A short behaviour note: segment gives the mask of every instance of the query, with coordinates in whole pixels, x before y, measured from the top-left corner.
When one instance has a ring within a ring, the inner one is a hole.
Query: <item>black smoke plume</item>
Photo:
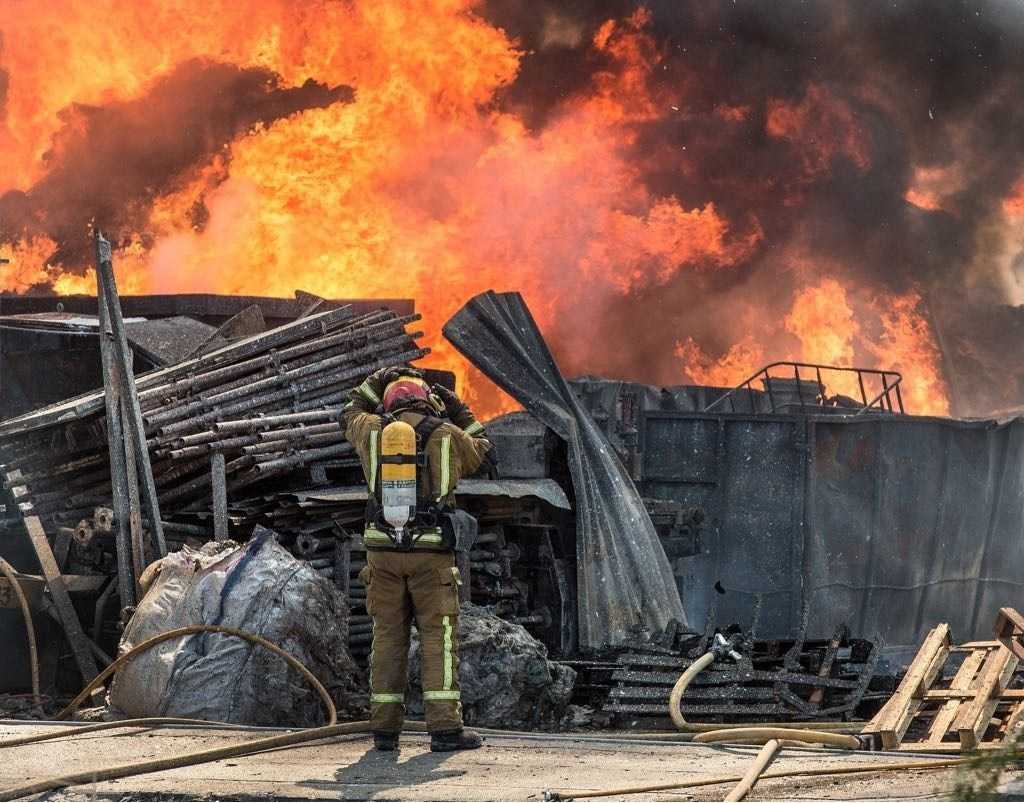
[[[994,327],[991,320],[1020,320],[1020,310],[1008,306],[1007,284],[1017,281],[994,258],[1006,245],[990,226],[1024,167],[1024,5],[997,0],[933,2],[929,0],[786,0],[708,3],[703,0],[647,0],[651,31],[665,60],[651,76],[653,86],[684,87],[685,108],[643,128],[635,146],[637,165],[659,165],[644,155],[686,145],[686,175],[669,165],[649,168],[644,179],[655,194],[674,195],[688,208],[711,202],[731,221],[756,218],[765,233],[759,247],[743,265],[708,277],[682,271],[668,287],[620,298],[603,315],[602,329],[631,332],[631,347],[610,350],[601,357],[611,374],[669,383],[682,381],[671,347],[674,338],[691,337],[719,354],[744,335],[731,320],[739,299],[761,298],[767,309],[786,310],[786,301],[805,278],[786,264],[786,247],[793,244],[828,271],[838,264],[857,284],[896,294],[915,288],[924,294],[944,353],[944,366],[956,413],[979,414],[1023,403],[1024,366],[995,357],[1006,353],[1008,324]],[[517,38],[529,55],[503,100],[540,128],[575,93],[584,91],[597,64],[590,41],[604,20],[627,17],[639,4],[617,0],[487,0],[487,17]],[[826,115],[814,114],[805,135],[785,139],[765,133],[772,103],[802,104],[817,90],[849,110],[869,155],[864,165],[840,150],[828,157],[825,170],[807,171],[822,139],[838,135]],[[918,169],[943,171],[949,178],[942,210],[921,209],[904,199]],[[723,125],[719,112],[725,107],[746,110],[740,124]],[[563,330],[555,342],[579,335]]]
[[[257,124],[268,124],[303,110],[352,100],[353,92],[348,86],[329,87],[311,80],[296,88],[282,87],[274,72],[196,59],[181,64],[170,73],[154,82],[144,95],[134,100],[100,107],[77,104],[62,111],[63,126],[45,157],[49,172],[27,192],[12,191],[0,196],[0,243],[44,235],[59,245],[49,261],[73,269],[91,264],[86,223],[94,221],[117,238],[142,229],[153,200],[172,188],[174,180],[207,163],[237,136]],[[4,84],[0,79],[0,101]]]

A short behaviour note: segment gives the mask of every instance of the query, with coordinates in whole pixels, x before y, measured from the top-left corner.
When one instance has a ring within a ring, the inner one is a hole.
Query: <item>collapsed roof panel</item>
[[[133,350],[140,352],[155,365],[167,366],[182,361],[190,355],[216,331],[214,327],[183,315],[164,319],[135,321],[129,319],[124,322],[129,343]]]
[[[485,374],[567,442],[576,500],[577,538],[577,578],[580,620],[579,631],[581,649],[593,649],[626,643],[631,629],[639,626],[656,632],[666,627],[672,618],[685,623],[685,615],[669,562],[641,498],[624,467],[593,420],[581,406],[564,379],[520,294],[486,292],[471,299],[445,326],[442,333]]]

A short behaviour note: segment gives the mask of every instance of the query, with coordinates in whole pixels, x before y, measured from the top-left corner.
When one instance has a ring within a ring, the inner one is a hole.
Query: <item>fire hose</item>
[[[264,638],[228,627],[212,625],[192,625],[159,634],[143,642],[119,657],[87,685],[83,690],[56,718],[61,719],[72,714],[91,692],[128,662],[158,644],[177,637],[203,632],[214,632],[241,638],[264,647],[283,658],[307,680],[321,698],[328,713],[328,724],[321,726],[230,745],[167,757],[62,775],[0,790],[0,800],[11,800],[82,783],[94,783],[247,755],[265,750],[291,746],[341,735],[369,732],[369,722],[337,724],[337,712],[328,692],[316,677],[294,657]],[[210,723],[203,721],[169,718],[145,718],[70,729],[48,734],[0,742],[0,748],[9,747],[96,731],[133,726]],[[411,730],[422,723],[409,723]]]
[[[0,790],[0,801],[12,800],[83,783],[95,783],[248,755],[268,750],[294,746],[344,735],[370,733],[369,721],[338,724],[336,709],[325,688],[297,659],[262,637],[227,627],[210,625],[193,625],[162,633],[143,642],[121,656],[96,677],[57,717],[69,716],[88,695],[124,665],[154,646],[170,639],[202,632],[216,632],[244,639],[265,647],[283,658],[306,678],[321,697],[328,712],[328,724],[226,746],[63,775]],[[727,800],[742,800],[759,778],[835,775],[956,766],[967,759],[914,762],[873,767],[841,767],[768,773],[764,771],[782,743],[781,739],[833,743],[832,739],[853,739],[839,734],[783,728],[741,727],[700,733],[693,740],[707,743],[765,737],[769,740],[745,776],[730,776],[680,783],[580,793],[572,796],[550,791],[544,793],[545,800],[567,800],[641,793],[739,782]],[[212,724],[205,720],[159,717],[100,723],[0,742],[0,749],[105,730],[133,727]],[[714,660],[698,659],[701,667],[684,675],[676,685],[683,685],[679,698],[692,678]],[[425,730],[424,722],[407,722],[404,730],[418,732]]]
[[[637,794],[731,783],[735,784],[725,801],[742,801],[760,778],[772,778],[848,774],[949,767],[964,763],[965,759],[947,759],[863,767],[839,767],[766,773],[765,771],[785,745],[816,744],[850,750],[865,749],[865,742],[853,735],[819,730],[812,727],[798,728],[774,725],[735,724],[731,725],[704,725],[686,722],[681,710],[681,701],[687,689],[697,675],[717,660],[727,657],[737,660],[741,657],[736,651],[738,636],[728,639],[717,633],[711,650],[694,661],[677,680],[670,694],[669,709],[673,723],[680,732],[697,734],[692,738],[695,743],[754,743],[763,745],[747,772],[742,776],[729,776],[678,783],[602,790],[575,794],[546,791],[543,798],[547,801],[557,801]],[[817,723],[817,727],[823,727],[825,723]]]
[[[0,571],[8,581],[19,603],[22,613],[26,630],[30,661],[32,690],[34,703],[37,707],[41,705],[41,701],[38,654],[33,621],[27,599],[17,577],[17,573],[5,559],[0,558]]]

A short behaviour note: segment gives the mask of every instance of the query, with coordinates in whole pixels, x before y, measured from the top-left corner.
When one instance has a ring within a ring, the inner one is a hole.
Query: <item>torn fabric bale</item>
[[[362,677],[347,650],[348,606],[341,594],[307,564],[296,560],[276,542],[273,532],[262,529],[244,547],[229,541],[208,543],[198,552],[187,547],[162,559],[158,577],[142,599],[121,640],[120,654],[159,633],[194,624],[217,624],[261,636],[298,658],[325,685],[343,716],[357,716],[363,711]],[[202,633],[168,641],[139,656],[116,675],[108,699],[114,713],[128,717],[171,716],[256,725],[305,727],[323,724],[323,707],[317,695],[285,661],[259,646],[224,634]]]
[[[460,610],[458,629],[459,639],[459,681],[464,719],[467,725],[508,729],[542,730],[559,728],[568,714],[576,673],[571,667],[548,660],[546,647],[530,635],[524,627],[499,618],[486,608],[465,603]],[[407,699],[411,717],[420,718],[424,711],[421,682],[421,653],[418,634],[414,629],[410,657],[410,684]]]
[[[522,297],[517,293],[500,294],[489,291],[473,298],[442,328],[446,338],[492,380],[568,443],[570,466],[576,498],[576,552],[580,648],[596,649],[625,643],[632,628],[639,626],[655,633],[665,628],[671,619],[687,622],[671,567],[644,504],[629,475],[589,414],[584,410],[565,381]]]

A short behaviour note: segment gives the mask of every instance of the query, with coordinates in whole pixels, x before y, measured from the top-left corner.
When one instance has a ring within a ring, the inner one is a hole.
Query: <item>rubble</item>
[[[503,349],[520,340],[531,348],[521,375],[503,377],[533,412],[513,413],[486,423],[502,457],[502,477],[473,477],[459,483],[459,504],[479,520],[481,536],[473,550],[458,557],[466,579],[465,704],[468,719],[484,726],[544,728],[664,720],[669,689],[714,630],[709,623],[748,616],[751,647],[740,666],[715,666],[693,684],[681,710],[694,721],[801,720],[852,716],[859,704],[883,693],[869,685],[880,652],[872,642],[807,631],[809,605],[784,587],[800,574],[773,539],[788,528],[820,526],[816,518],[801,519],[794,505],[822,494],[842,494],[853,481],[838,471],[826,488],[808,485],[805,498],[780,481],[800,471],[743,445],[763,427],[792,427],[794,434],[854,431],[835,410],[819,422],[808,411],[757,419],[765,394],[748,388],[738,397],[754,401],[743,416],[706,411],[725,392],[707,388],[657,389],[591,378],[564,382],[521,300],[487,293],[471,302],[445,331],[493,372]],[[327,309],[316,299],[303,304],[305,316],[261,333],[260,316],[243,310],[192,357],[137,377],[146,448],[151,459],[165,537],[173,552],[215,538],[245,541],[256,527],[270,527],[312,583],[318,574],[335,593],[319,615],[348,618],[340,640],[354,664],[345,671],[364,682],[373,629],[357,574],[366,561],[361,536],[367,491],[361,469],[341,431],[338,412],[348,390],[380,365],[414,360],[425,354],[407,328],[419,316],[387,310]],[[102,393],[93,392],[0,423],[0,453],[8,486],[22,513],[35,512],[45,529],[32,538],[52,541],[54,560],[70,592],[85,578],[99,581],[75,598],[88,611],[86,650],[113,652],[119,633],[118,584],[103,579],[117,573],[115,534],[122,523],[112,499]],[[768,470],[770,493],[757,504],[784,506],[765,531],[751,502],[723,504],[724,485],[754,470]],[[681,610],[664,620],[674,596],[661,594],[667,564],[673,591],[679,578],[688,610],[705,623],[705,634],[688,633]],[[757,564],[779,584],[746,578],[749,542],[776,555]],[[337,695],[341,708],[360,709],[344,682]],[[255,717],[286,723],[288,714],[271,706]],[[828,572],[856,571],[859,562],[829,564]],[[145,538],[136,562],[146,564],[154,555]],[[744,459],[727,472],[715,467],[739,454]],[[823,475],[831,464],[818,454],[812,467]],[[904,416],[886,415],[885,427],[902,427]],[[156,700],[142,708],[158,711],[168,700]],[[883,512],[903,497],[883,497]],[[637,634],[651,631],[665,635],[644,641]]]
[[[347,651],[348,621],[346,602],[331,584],[279,546],[272,532],[263,529],[244,546],[229,542],[210,542],[197,552],[187,547],[162,559],[158,576],[131,619],[121,641],[120,653],[159,633],[194,624],[216,624],[264,637],[294,656],[322,681],[342,714],[354,718],[365,711],[365,683]],[[316,695],[282,659],[257,646],[223,634],[201,633],[166,642],[137,658],[116,674],[108,699],[115,714],[129,718],[167,716],[256,725],[312,727],[323,723],[322,704]]]
[[[227,489],[230,494],[313,461],[352,455],[339,428],[304,429],[302,424],[336,422],[336,414],[323,411],[340,405],[346,392],[376,367],[418,359],[429,352],[416,346],[416,333],[408,334],[404,327],[419,316],[399,316],[385,309],[359,316],[344,308],[318,314],[230,344],[214,352],[137,377],[138,392],[160,504],[180,509],[209,510],[210,486],[209,458],[215,452],[227,458]],[[18,481],[29,489],[34,507],[48,527],[73,526],[98,505],[110,505],[111,491],[101,392],[95,392],[4,422],[0,429],[0,455],[8,475],[19,472]],[[219,423],[257,415],[264,419],[242,431],[217,429]],[[265,431],[280,422],[280,429],[267,438]]]
[[[736,641],[738,654],[731,659],[718,660],[694,678],[681,701],[680,710],[687,722],[767,722],[853,719],[859,706],[867,699],[881,649],[869,640],[850,638],[846,627],[840,626],[829,640],[761,639],[732,627],[723,631]],[[670,692],[682,673],[710,649],[717,630],[710,627],[702,634],[671,632],[671,637],[640,640],[618,654],[606,711],[622,724],[632,724],[643,718],[663,727],[668,725]]]
[[[554,730],[564,727],[572,721],[575,713],[569,708],[576,672],[567,666],[548,660],[547,649],[521,626],[501,619],[486,608],[465,603],[461,608],[459,618],[460,663],[459,676],[464,719],[468,725],[513,730]],[[407,702],[411,717],[423,715],[420,654],[418,635],[415,630],[410,655],[410,684]]]

